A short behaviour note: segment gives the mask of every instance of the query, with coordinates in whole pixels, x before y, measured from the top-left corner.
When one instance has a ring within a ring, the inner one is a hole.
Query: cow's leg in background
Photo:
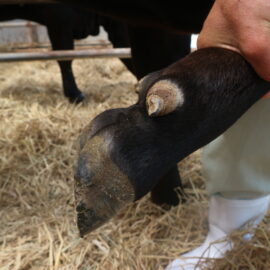
[[[153,203],[160,205],[164,204],[174,205],[174,206],[179,204],[179,196],[181,197],[181,201],[183,201],[183,196],[184,194],[180,176],[177,166],[173,166],[168,172],[167,174],[162,177],[157,185],[152,189],[151,194],[151,199]]]
[[[61,71],[63,86],[64,95],[68,98],[71,103],[79,103],[83,101],[85,97],[83,93],[79,90],[76,84],[72,69],[72,61],[58,61],[59,66]],[[62,26],[58,28],[56,25],[51,26],[47,24],[48,33],[52,46],[53,50],[72,50],[74,47],[74,45],[72,33],[72,29],[69,27]]]
[[[54,50],[72,50],[74,46],[73,44],[74,34],[76,34],[75,28],[84,29],[83,26],[87,24],[83,24],[76,18],[80,18],[83,20],[87,15],[68,6],[57,4],[44,4],[36,5],[26,4],[24,5],[7,5],[1,6],[0,20],[24,19],[39,23],[47,27],[48,32],[51,43]],[[71,103],[80,103],[84,98],[84,96],[78,88],[75,81],[72,70],[72,61],[58,61],[60,68],[62,77],[64,93]],[[89,23],[89,28],[95,35],[94,27],[91,23],[92,16],[89,15],[90,18]],[[78,38],[84,38],[88,35],[87,33]],[[93,26],[93,29],[90,27]]]
[[[135,73],[138,78],[139,79],[150,73],[161,69],[166,67],[190,53],[190,49],[191,35],[182,35],[169,32],[164,30],[152,28],[143,27],[139,27],[129,26],[128,28],[130,43],[132,54],[132,59],[135,70]]]
[[[159,70],[184,57],[191,52],[190,51],[191,35],[180,35],[159,29],[138,27],[133,27],[129,26],[129,35],[132,53],[132,59],[134,68],[134,72],[138,79],[140,79],[150,73]],[[179,202],[179,196],[184,195],[180,176],[177,165],[174,165],[167,174],[163,176],[158,184],[151,192],[151,198],[154,203],[161,204],[165,203],[171,205],[177,205]],[[178,188],[180,192],[177,193],[176,188]]]
[[[130,43],[127,24],[108,18],[104,16],[100,16],[100,23],[104,28],[108,34],[108,38],[115,48],[126,48],[130,47]],[[124,59],[121,59],[121,60],[128,70],[134,74],[136,76],[135,70],[133,64],[133,60],[128,58]]]

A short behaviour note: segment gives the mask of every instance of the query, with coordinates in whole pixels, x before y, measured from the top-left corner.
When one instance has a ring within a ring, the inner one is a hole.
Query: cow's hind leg
[[[77,104],[81,102],[85,99],[85,95],[80,91],[76,84],[72,69],[72,61],[58,61],[61,72],[63,84],[64,95],[68,98],[71,103],[75,103]],[[48,32],[52,46],[54,50],[72,50],[74,46],[73,43],[73,38],[71,28],[60,23],[56,26],[47,25]]]
[[[72,69],[72,61],[58,61],[58,65],[59,64],[62,76],[63,83],[63,87],[64,95],[68,98],[71,103],[75,103],[77,104],[81,102],[85,99],[85,96],[78,88],[75,81]]]
[[[179,204],[180,200],[183,201],[184,199],[184,193],[181,181],[181,178],[178,170],[177,165],[175,165],[169,170],[167,174],[162,177],[156,186],[152,189],[151,194],[151,199],[154,203],[159,205],[164,204],[172,205],[174,206]]]

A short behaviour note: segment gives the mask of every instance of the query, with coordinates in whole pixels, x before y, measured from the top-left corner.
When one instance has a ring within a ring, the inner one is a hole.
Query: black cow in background
[[[122,61],[131,72],[139,79],[149,73],[164,67],[190,53],[190,35],[171,34],[156,28],[145,27],[129,26],[124,23],[102,15],[86,10],[63,4],[26,4],[22,5],[5,5],[1,6],[0,21],[15,19],[25,19],[39,23],[47,27],[49,37],[54,50],[72,50],[74,47],[74,39],[82,39],[90,35],[94,36],[99,34],[99,27],[103,26],[113,46],[118,48],[131,47],[132,55],[132,59],[123,59]],[[64,95],[73,103],[79,103],[84,100],[85,96],[78,88],[75,81],[72,69],[72,61],[58,61],[62,75]]]

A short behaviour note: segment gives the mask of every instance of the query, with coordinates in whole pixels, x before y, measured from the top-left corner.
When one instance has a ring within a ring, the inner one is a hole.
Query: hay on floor
[[[87,94],[87,102],[79,106],[69,105],[62,94],[60,73],[56,62],[38,62],[3,64],[0,65],[0,194],[0,270],[10,270],[47,269],[54,270],[74,269],[91,270],[153,270],[163,269],[169,262],[180,254],[194,248],[202,242],[207,231],[206,217],[208,204],[200,162],[200,150],[178,164],[185,183],[188,200],[186,204],[166,210],[151,203],[148,196],[137,202],[129,205],[107,224],[90,234],[84,239],[79,238],[74,218],[73,178],[72,179],[75,154],[73,145],[82,128],[97,114],[109,108],[128,106],[136,100],[135,88],[136,80],[125,68],[118,59],[74,60],[74,70],[78,84],[82,91]],[[218,270],[233,269],[270,269],[270,235],[269,226],[270,218],[266,217],[255,233],[254,239],[249,243],[244,243],[240,237],[234,236],[235,249],[229,253],[226,259],[213,262],[212,269]]]

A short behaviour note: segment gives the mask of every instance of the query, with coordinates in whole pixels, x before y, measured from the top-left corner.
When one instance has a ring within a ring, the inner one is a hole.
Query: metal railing
[[[82,58],[93,58],[110,57],[127,58],[131,58],[131,53],[130,48],[104,48],[99,49],[79,50],[71,50],[40,52],[6,53],[0,53],[0,62],[6,62],[25,61],[48,60],[68,60]]]

